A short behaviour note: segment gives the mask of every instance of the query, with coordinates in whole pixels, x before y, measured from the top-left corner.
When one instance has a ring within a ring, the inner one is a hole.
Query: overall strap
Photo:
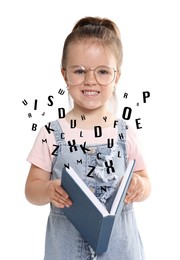
[[[55,139],[57,144],[59,144],[59,145],[64,143],[65,141],[63,140],[65,140],[62,136],[62,134],[64,134],[60,124],[59,124],[58,120],[55,120],[51,122],[51,125],[54,131],[53,134],[54,132]]]
[[[128,159],[127,152],[126,141],[127,125],[125,120],[119,119],[118,122],[118,139],[117,144],[121,146],[121,147],[124,151],[125,157],[125,161],[127,167],[127,157]]]
[[[127,142],[126,141],[126,137],[127,125],[125,120],[119,119],[118,122],[117,127],[118,125],[118,133],[119,137],[122,137],[120,138],[118,139],[123,143]]]
[[[55,121],[51,121],[51,126],[54,131],[53,131],[56,142],[56,143],[59,147],[58,148],[58,155],[59,155],[61,148],[62,145],[65,144],[65,140],[66,139],[62,138],[63,131],[58,121],[59,120],[53,120]],[[54,156],[54,158],[52,164],[52,170],[57,160],[57,157],[59,156]]]

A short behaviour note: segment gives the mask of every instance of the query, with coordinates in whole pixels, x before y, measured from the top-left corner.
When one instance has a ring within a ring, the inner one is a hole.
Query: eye
[[[98,69],[97,67],[96,74],[100,75],[104,76],[102,75],[106,75],[110,74],[110,72],[109,68],[101,67],[99,67]]]
[[[78,69],[74,69],[74,73],[77,74],[81,75],[79,74],[85,74],[85,70],[81,68],[76,68]]]
[[[101,74],[106,74],[110,73],[106,70],[102,69],[101,70],[100,69],[98,73]]]

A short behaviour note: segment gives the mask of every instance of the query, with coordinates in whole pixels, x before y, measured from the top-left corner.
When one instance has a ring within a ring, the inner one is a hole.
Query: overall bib
[[[47,225],[45,247],[45,255],[44,260],[90,260],[94,259],[101,260],[143,260],[145,259],[140,236],[137,227],[133,208],[133,204],[126,204],[121,212],[117,212],[116,219],[113,228],[107,251],[100,255],[96,256],[93,250],[82,237],[80,234],[66,217],[60,209],[50,204],[50,212]],[[107,143],[99,145],[93,144],[89,145],[83,144],[76,144],[73,141],[67,142],[63,139],[62,130],[58,121],[51,122],[51,126],[54,130],[54,133],[57,145],[59,145],[58,152],[54,159],[52,169],[52,179],[60,179],[64,165],[70,165],[79,175],[87,185],[103,204],[105,204],[117,188],[119,181],[124,174],[127,163],[126,140],[126,126],[123,120],[119,120],[118,125],[118,136],[117,141],[112,144],[114,145],[107,145]]]

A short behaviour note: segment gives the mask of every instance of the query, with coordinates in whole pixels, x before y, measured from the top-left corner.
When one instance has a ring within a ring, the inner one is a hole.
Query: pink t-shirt
[[[52,167],[52,163],[54,156],[52,153],[55,148],[56,142],[53,131],[50,134],[43,125],[40,130],[36,138],[32,149],[27,158],[27,161],[31,163],[48,172],[51,172]],[[118,131],[118,127],[112,127],[102,128],[102,132],[100,137],[95,137],[95,132],[92,130],[88,130],[80,129],[76,127],[72,128],[68,122],[64,119],[58,119],[60,123],[61,127],[63,131],[62,138],[65,138],[65,141],[69,141],[75,139],[76,144],[82,144],[86,141],[86,144],[107,144],[108,137],[113,139],[117,141]],[[126,137],[126,141],[128,160],[132,159],[136,160],[134,171],[139,171],[145,169],[145,163],[142,154],[141,150],[141,146],[137,135],[137,131],[128,125],[127,133]],[[75,138],[71,138],[74,136]]]

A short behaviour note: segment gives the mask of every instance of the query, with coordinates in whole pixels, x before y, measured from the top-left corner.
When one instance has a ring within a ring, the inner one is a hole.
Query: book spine
[[[102,218],[101,226],[100,227],[98,240],[97,245],[95,250],[97,255],[103,253],[107,250],[110,238],[112,232],[113,224],[114,224],[115,216],[109,215],[109,216]]]

